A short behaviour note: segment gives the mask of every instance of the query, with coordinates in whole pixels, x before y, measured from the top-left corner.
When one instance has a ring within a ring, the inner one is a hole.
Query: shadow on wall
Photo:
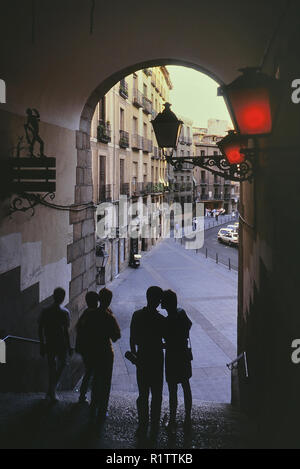
[[[38,283],[22,291],[20,289],[20,266],[0,276],[1,317],[0,320],[1,336],[13,335],[35,339],[38,339],[38,319],[42,309],[52,303],[52,297],[48,298],[39,304],[39,285]],[[19,392],[34,392],[47,390],[48,381],[46,361],[40,357],[39,349],[39,345],[24,342],[8,341],[6,349],[6,364],[0,365],[0,392],[6,392],[10,391]],[[67,368],[62,380],[62,384],[61,389],[69,389],[74,387],[82,373],[82,366],[80,360],[75,357],[72,360],[72,367]]]

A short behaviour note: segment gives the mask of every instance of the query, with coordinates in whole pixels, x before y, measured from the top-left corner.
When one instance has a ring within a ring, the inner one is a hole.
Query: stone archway
[[[167,65],[178,65],[192,68],[209,76],[219,84],[223,84],[222,80],[209,71],[198,65],[181,60],[175,59],[157,59],[129,66],[125,69],[123,69],[108,78],[95,89],[87,100],[81,114],[79,128],[76,132],[76,147],[77,153],[76,182],[74,200],[76,205],[83,206],[90,203],[92,199],[93,190],[92,179],[92,157],[90,143],[90,132],[92,119],[96,106],[99,101],[118,81],[132,73],[143,68]],[[87,208],[78,212],[70,212],[70,222],[73,226],[73,243],[68,246],[68,262],[72,263],[72,275],[69,292],[70,298],[70,304],[76,318],[83,309],[85,305],[85,296],[87,291],[96,288],[95,231],[94,208]]]

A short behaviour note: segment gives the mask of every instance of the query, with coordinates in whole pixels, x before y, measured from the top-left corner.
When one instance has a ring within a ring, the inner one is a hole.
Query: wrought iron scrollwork
[[[165,155],[167,162],[173,166],[177,170],[181,170],[184,163],[192,164],[194,166],[200,167],[214,174],[224,178],[226,180],[241,182],[246,181],[252,181],[254,174],[255,154],[249,154],[243,163],[233,165],[228,163],[227,159],[220,155],[216,155],[192,157],[174,157],[171,155]]]
[[[35,194],[25,193],[17,196],[11,201],[9,212],[11,214],[15,212],[26,212],[30,209],[32,211],[31,216],[35,215],[35,207],[40,204],[42,204],[48,200],[53,201],[55,197],[55,193],[49,193],[41,195],[42,194]]]

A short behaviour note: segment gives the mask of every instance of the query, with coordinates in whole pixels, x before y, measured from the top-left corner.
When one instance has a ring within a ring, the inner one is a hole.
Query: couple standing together
[[[188,345],[189,333],[192,323],[183,309],[177,307],[177,294],[170,290],[164,291],[156,285],[147,289],[147,306],[133,314],[130,329],[130,343],[131,351],[137,358],[137,381],[139,393],[137,405],[139,424],[136,436],[143,438],[147,435],[149,424],[149,395],[151,391],[150,428],[150,438],[155,439],[158,433],[160,420],[163,384],[164,358],[163,348],[166,350],[165,361],[166,380],[169,388],[169,396],[170,416],[168,430],[173,433],[176,429],[177,393],[180,382],[184,393],[185,413],[184,430],[189,431],[191,427],[191,419],[192,397],[189,380],[192,375],[191,363],[192,357],[191,349]],[[160,304],[169,313],[166,318],[156,310]]]

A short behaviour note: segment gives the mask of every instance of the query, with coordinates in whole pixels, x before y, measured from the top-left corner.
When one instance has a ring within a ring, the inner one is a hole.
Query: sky
[[[223,120],[227,120],[230,125],[232,123],[224,101],[222,97],[217,97],[217,89],[219,85],[212,79],[206,75],[193,69],[185,67],[184,66],[167,66],[174,89],[170,91],[170,101],[172,104],[172,111],[182,116],[192,120],[194,126],[203,127],[207,127],[207,120],[211,118]]]

